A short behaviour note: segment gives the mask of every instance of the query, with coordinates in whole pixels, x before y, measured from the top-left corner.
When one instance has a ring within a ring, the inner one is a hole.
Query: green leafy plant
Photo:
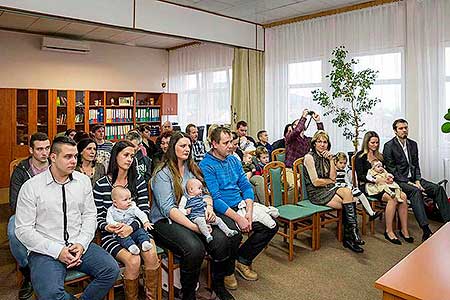
[[[330,82],[331,95],[325,91],[319,89],[312,91],[314,101],[315,101],[325,109],[324,116],[331,115],[335,118],[331,120],[340,127],[344,128],[343,134],[345,138],[352,141],[356,153],[358,149],[359,138],[365,124],[361,121],[364,114],[372,115],[371,109],[381,100],[375,97],[369,97],[369,92],[376,79],[378,71],[367,69],[360,71],[355,71],[353,67],[358,63],[355,59],[347,60],[347,56],[348,52],[343,45],[331,51],[333,58],[329,61],[332,67],[330,74],[326,75]]]
[[[445,122],[441,127],[442,132],[445,133],[450,133],[450,122]],[[450,121],[450,110],[449,108],[447,114],[444,115],[445,120]]]

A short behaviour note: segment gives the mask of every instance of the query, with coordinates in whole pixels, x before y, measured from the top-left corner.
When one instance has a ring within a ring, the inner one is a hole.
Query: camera
[[[316,112],[309,110],[311,111],[308,111],[307,115],[313,116],[315,113]]]

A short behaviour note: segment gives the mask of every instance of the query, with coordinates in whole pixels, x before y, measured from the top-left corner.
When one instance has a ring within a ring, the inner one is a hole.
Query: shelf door
[[[86,131],[86,104],[90,101],[86,98],[90,96],[89,95],[88,92],[82,91],[75,91],[75,125],[74,127],[76,131]]]
[[[50,100],[52,91],[48,90],[37,90],[37,114],[36,131],[42,132],[48,134],[51,141],[53,132],[49,132],[51,121],[50,115],[51,117]]]
[[[16,95],[15,96],[16,90],[14,89],[0,89],[0,103],[2,104],[2,108],[0,111],[0,129],[2,134],[0,136],[0,142],[2,146],[2,151],[0,151],[0,188],[5,188],[9,186],[9,165],[12,160],[12,147],[16,141],[12,139],[14,139],[16,127],[15,118],[15,109],[12,109],[15,107]]]

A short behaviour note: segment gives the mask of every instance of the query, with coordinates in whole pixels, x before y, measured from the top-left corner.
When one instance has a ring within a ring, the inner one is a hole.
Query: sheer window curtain
[[[183,131],[187,124],[192,123],[198,126],[216,123],[225,124],[229,124],[231,119],[231,71],[233,56],[233,48],[219,45],[207,44],[203,44],[174,50],[169,52],[169,90],[174,93],[178,93],[178,116],[169,118],[174,121],[177,121]]]
[[[402,51],[405,43],[405,2],[396,2],[390,4],[306,21],[272,28],[266,30],[266,78],[265,82],[266,114],[266,128],[273,140],[281,137],[285,124],[300,116],[304,108],[310,108],[322,114],[322,109],[313,101],[309,91],[315,88],[327,88],[329,84],[325,80],[324,76],[330,72],[329,60],[332,50],[338,46],[345,45],[351,56],[358,56],[383,53],[387,51]],[[300,82],[298,86],[289,84],[289,64],[321,61],[321,82]],[[367,120],[366,130],[377,130],[379,134],[392,136],[392,132],[389,126],[383,126],[392,123],[392,118],[404,116],[404,97],[399,95],[401,103],[389,106],[390,99],[385,99],[385,105],[394,108],[392,115],[388,117],[378,116],[375,123],[371,115]],[[351,142],[342,138],[342,130],[338,128],[331,121],[332,117],[322,118],[325,130],[329,132],[334,151],[345,151],[353,149]],[[312,123],[306,134],[311,136],[317,128]],[[295,98],[298,104],[289,106]],[[400,92],[403,94],[403,84]]]
[[[450,1],[444,0],[407,0],[408,24],[407,28],[408,52],[408,74],[407,81],[408,95],[408,111],[413,119],[412,129],[417,132],[421,169],[423,177],[434,181],[440,180],[446,175],[448,180],[450,165],[448,160],[450,156],[450,136],[442,133],[440,127],[444,121],[443,116],[449,107],[445,98],[450,92],[445,90],[445,64],[449,64],[445,59],[445,47],[449,47],[450,35]],[[446,166],[443,165],[446,158],[448,162]]]

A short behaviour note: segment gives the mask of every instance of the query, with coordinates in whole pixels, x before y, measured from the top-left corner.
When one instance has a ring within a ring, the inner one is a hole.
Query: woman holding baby
[[[201,235],[198,226],[189,219],[178,207],[180,201],[186,190],[186,185],[189,179],[195,178],[204,184],[202,173],[192,158],[191,141],[188,135],[177,131],[171,137],[168,150],[162,162],[155,170],[151,182],[154,199],[151,208],[151,219],[154,223],[154,237],[159,244],[172,251],[181,258],[180,270],[181,274],[182,300],[196,299],[195,292],[200,273],[202,262],[207,251],[212,258],[213,289],[221,299],[231,299],[222,293],[227,293],[224,287],[224,277],[234,272],[234,258],[233,253],[237,252],[242,237],[240,233],[228,238],[225,233],[215,226],[211,230],[212,240],[208,243],[205,236]],[[205,219],[209,222],[214,222],[217,218],[213,210],[212,197],[205,197],[206,207]],[[233,222],[225,216],[220,216],[229,227],[235,228]]]
[[[378,162],[383,162],[383,156],[379,150],[379,137],[377,133],[373,131],[368,131],[364,137],[361,149],[356,155],[355,160],[355,167],[360,190],[367,194],[368,194],[368,188],[371,189],[373,185],[392,185],[394,182],[392,176],[377,176],[375,179],[374,176],[370,176],[372,167],[379,169]],[[393,221],[395,216],[395,212],[397,211],[400,219],[401,227],[399,234],[406,242],[411,243],[415,240],[409,235],[408,226],[408,206],[405,193],[401,192],[399,197],[392,193],[381,191],[380,193],[370,196],[386,203],[385,216],[386,229],[384,235],[386,240],[401,246],[401,242],[398,238],[393,230]]]

